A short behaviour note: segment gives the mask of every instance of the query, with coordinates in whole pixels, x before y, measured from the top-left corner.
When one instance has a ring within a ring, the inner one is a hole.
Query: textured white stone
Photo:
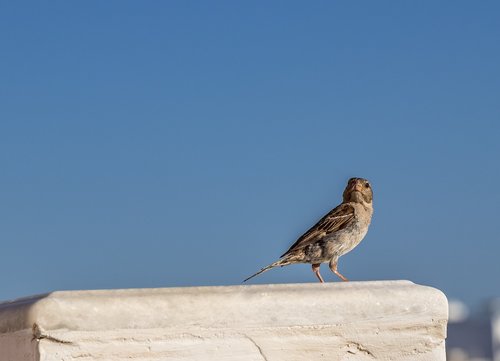
[[[447,300],[443,293],[433,288],[414,284],[408,281],[378,281],[373,282],[261,285],[241,286],[56,292],[0,304],[0,361],[111,360],[291,360],[406,360],[445,361],[444,343],[448,313]]]

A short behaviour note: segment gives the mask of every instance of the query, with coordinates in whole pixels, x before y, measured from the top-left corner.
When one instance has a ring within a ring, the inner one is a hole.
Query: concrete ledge
[[[317,284],[295,284],[149,289],[56,292],[0,304],[0,361],[107,360],[135,359],[140,360],[334,360],[445,360],[444,341],[446,336],[447,300],[441,291],[406,281],[379,281]]]

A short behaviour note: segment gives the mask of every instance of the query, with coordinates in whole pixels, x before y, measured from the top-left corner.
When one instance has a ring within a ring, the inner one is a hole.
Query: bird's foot
[[[320,283],[324,283],[324,281],[320,273],[320,264],[313,264],[312,267],[313,272],[314,272],[318,279],[319,279]]]
[[[337,268],[337,264],[333,264],[335,265],[330,265],[330,268],[333,273],[334,273],[345,282],[348,282],[349,280],[339,272],[338,272]]]
[[[347,282],[349,281],[347,278],[338,272],[336,272],[336,275],[340,277],[342,280],[342,281]]]

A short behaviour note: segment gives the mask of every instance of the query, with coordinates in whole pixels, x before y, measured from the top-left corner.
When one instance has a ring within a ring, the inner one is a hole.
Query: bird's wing
[[[304,248],[308,245],[313,243],[327,235],[333,232],[336,232],[343,229],[350,224],[354,219],[355,212],[354,207],[346,203],[342,203],[328,213],[311,228],[306,232],[292,245],[288,251],[284,253],[281,257],[283,257],[292,251]]]

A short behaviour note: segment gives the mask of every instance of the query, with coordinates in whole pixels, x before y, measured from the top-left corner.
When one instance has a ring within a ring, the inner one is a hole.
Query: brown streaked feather
[[[254,274],[250,276],[241,282],[243,283],[256,276],[273,268],[279,266],[285,266],[291,263],[286,259],[281,259],[263,268]]]
[[[291,252],[301,249],[319,240],[328,234],[334,232],[344,229],[347,226],[354,220],[354,207],[346,203],[342,203],[327,214],[297,240],[280,258],[284,257]]]

